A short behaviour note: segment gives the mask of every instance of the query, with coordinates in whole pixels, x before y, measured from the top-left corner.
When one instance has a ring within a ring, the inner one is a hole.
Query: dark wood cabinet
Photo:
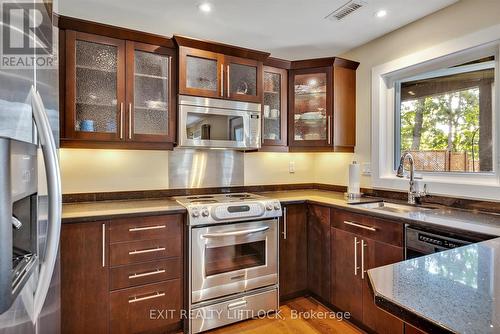
[[[179,93],[181,94],[248,102],[262,103],[263,91],[263,61],[268,57],[269,53],[246,49],[214,42],[196,40],[181,36],[173,36],[179,48]]]
[[[362,289],[362,282],[361,278],[359,249],[361,244],[361,239],[355,234],[336,228],[331,228],[331,235],[332,241],[331,245],[332,259],[332,273],[333,281],[331,295],[331,303],[343,311],[350,312],[353,317],[358,321],[362,321],[363,311],[362,304],[363,300]]]
[[[356,105],[355,101],[356,91],[356,70],[359,63],[339,58],[322,58],[307,60],[295,61],[291,63],[289,86],[289,111],[288,138],[291,151],[302,151],[306,150],[323,151],[354,152],[356,132],[355,121]]]
[[[342,310],[350,312],[356,321],[378,333],[403,333],[403,324],[400,320],[377,308],[374,302],[374,298],[368,282],[367,270],[373,268],[398,262],[404,260],[404,252],[402,246],[403,228],[401,224],[382,220],[363,215],[355,214],[339,210],[333,210],[332,226],[331,230],[332,274],[333,280],[331,296],[331,303]]]
[[[363,324],[378,333],[395,333],[393,334],[403,333],[403,322],[378,308],[374,302],[374,296],[369,285],[367,274],[365,272],[363,282]],[[404,258],[404,251],[402,247],[395,246],[381,242],[369,239],[363,239],[362,244],[364,248],[364,265],[366,270],[402,261]]]
[[[109,222],[90,222],[86,223],[62,224],[60,247],[61,259],[61,320],[61,333],[108,333],[109,329],[108,307],[109,301],[109,264],[107,246],[107,236],[106,232]]]
[[[321,301],[328,303],[330,302],[331,286],[331,250],[330,217],[330,208],[317,205],[308,205],[308,228],[307,232],[308,258],[308,290]]]
[[[288,76],[288,70],[269,66],[264,66],[263,102],[262,115],[262,151],[279,151],[286,148],[288,140],[287,136],[288,112],[287,102]]]
[[[65,76],[61,89],[65,105],[62,111],[61,121],[65,122],[62,126],[61,147],[107,148],[172,149],[175,140],[176,128],[176,101],[175,76],[176,60],[175,49],[166,47],[95,34],[71,30],[65,30],[64,70]],[[116,32],[120,36],[127,36]]]
[[[307,208],[305,204],[291,204],[283,207],[283,216],[280,221],[279,256],[279,271],[280,299],[284,300],[296,297],[307,292],[307,212]]]
[[[182,272],[183,256],[183,216],[171,215],[116,219],[103,222],[88,222],[63,224],[61,236],[61,277],[62,291],[61,295],[62,327],[62,333],[130,333],[175,332],[181,328],[180,311],[183,305],[183,276]],[[159,319],[150,319],[149,310],[170,310]]]

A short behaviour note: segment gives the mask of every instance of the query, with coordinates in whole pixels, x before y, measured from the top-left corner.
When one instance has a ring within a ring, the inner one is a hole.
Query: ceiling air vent
[[[337,9],[326,16],[325,19],[334,20],[335,20],[339,21],[343,19],[347,16],[358,10],[366,4],[366,2],[359,0],[352,0]]]

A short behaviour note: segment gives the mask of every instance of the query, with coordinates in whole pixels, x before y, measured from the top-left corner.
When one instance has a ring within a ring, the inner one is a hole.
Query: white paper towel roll
[[[359,195],[360,193],[360,165],[355,162],[357,161],[353,161],[353,163],[349,165],[349,178],[348,193],[350,194]]]

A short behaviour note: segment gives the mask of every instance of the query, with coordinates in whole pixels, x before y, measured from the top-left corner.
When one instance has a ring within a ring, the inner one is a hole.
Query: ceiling
[[[328,14],[345,4],[349,0],[206,0],[212,4],[212,12],[202,13],[198,8],[201,0],[59,0],[59,14],[170,36],[177,34],[271,52],[272,56],[291,60],[338,55],[458,1],[459,0],[364,0],[366,4],[360,9],[340,21],[325,19]],[[377,18],[375,14],[380,9],[387,10],[387,15],[383,18]]]

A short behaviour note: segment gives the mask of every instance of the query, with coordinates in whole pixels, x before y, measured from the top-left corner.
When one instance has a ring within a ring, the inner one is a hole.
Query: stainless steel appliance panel
[[[169,188],[196,188],[217,187],[244,186],[244,153],[242,152],[227,150],[206,150],[184,149],[176,149],[168,153],[168,166]]]
[[[267,220],[192,228],[191,241],[191,304],[227,295],[239,293],[276,284],[278,283],[278,265],[277,261],[278,247],[278,219]]]
[[[419,229],[408,226],[405,227],[406,234],[405,251],[407,259],[415,258],[421,256],[443,251],[459,247],[473,243],[473,241],[467,240],[461,237],[444,235],[441,233],[427,230]]]
[[[197,97],[185,96],[179,96],[179,147],[214,148],[224,148],[244,150],[253,149],[258,149],[260,146],[261,126],[260,114],[261,104],[239,102]]]
[[[190,333],[197,333],[233,323],[250,318],[259,316],[261,317],[268,313],[277,311],[279,307],[278,302],[278,291],[274,286],[273,290],[254,292],[253,293],[217,303],[211,305],[193,309],[191,313],[193,317],[190,321]]]

